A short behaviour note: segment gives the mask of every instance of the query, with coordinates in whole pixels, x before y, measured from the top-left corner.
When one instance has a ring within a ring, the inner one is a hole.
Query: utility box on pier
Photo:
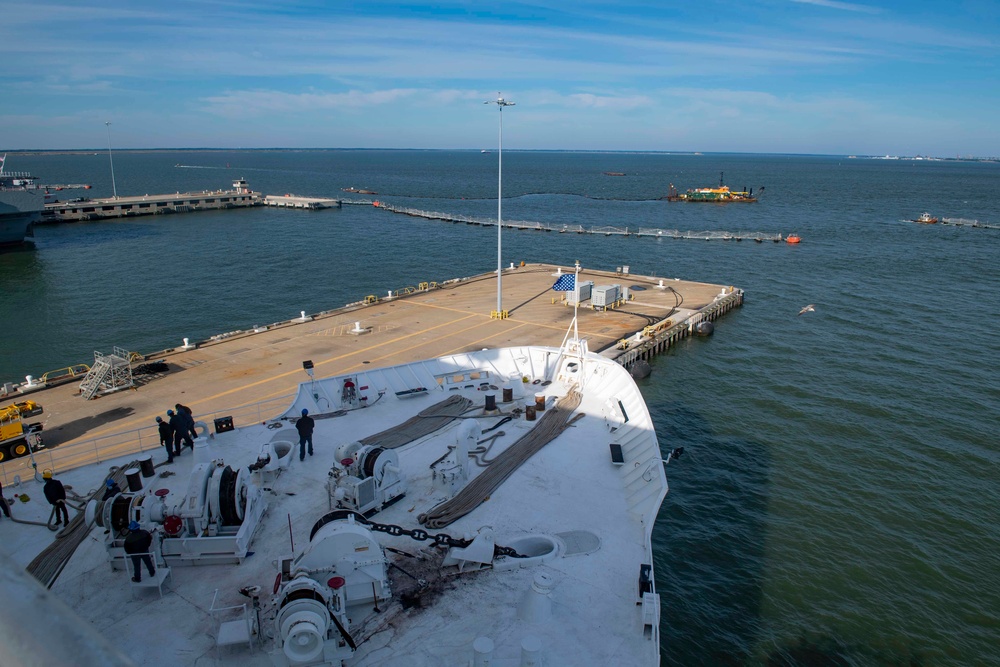
[[[568,304],[571,305],[578,304],[590,299],[592,294],[592,290],[594,285],[594,281],[584,281],[577,284],[575,290],[566,293],[566,299]]]
[[[592,306],[604,308],[615,303],[619,299],[620,293],[620,285],[601,285],[593,288],[592,298]]]

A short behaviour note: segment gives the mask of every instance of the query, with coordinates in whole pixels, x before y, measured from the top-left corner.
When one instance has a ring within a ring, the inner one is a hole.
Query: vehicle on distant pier
[[[26,455],[33,449],[39,449],[42,444],[41,436],[42,424],[38,423],[27,424],[22,421],[29,417],[43,413],[42,406],[32,401],[24,401],[0,407],[0,462]]]

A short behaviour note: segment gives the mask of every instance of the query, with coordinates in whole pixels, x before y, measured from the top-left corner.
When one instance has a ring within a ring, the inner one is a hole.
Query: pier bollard
[[[513,388],[509,386],[505,386],[502,390],[502,402],[509,403],[513,401]]]
[[[657,286],[659,289],[665,289],[664,280],[660,278],[659,283]]]
[[[525,407],[525,417],[526,421],[535,421],[536,417],[536,408],[534,404],[528,403]]]
[[[31,374],[24,377],[26,381],[22,388],[26,389],[33,389],[42,386],[42,383],[36,382],[35,378]]]
[[[542,393],[537,393],[534,395],[535,405],[535,412],[541,412],[545,410],[546,396]]]
[[[180,348],[184,350],[189,350],[195,348],[193,347],[197,347],[195,345],[191,345],[189,341],[189,338],[185,337],[184,339],[183,337],[183,344]]]

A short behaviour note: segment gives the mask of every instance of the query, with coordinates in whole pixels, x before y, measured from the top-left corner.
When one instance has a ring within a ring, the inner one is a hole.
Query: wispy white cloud
[[[292,93],[263,90],[232,91],[204,98],[204,110],[213,114],[235,118],[279,112],[285,114],[307,113],[317,111],[336,109],[341,110],[356,110],[370,107],[396,103],[406,98],[413,98],[419,92],[415,89],[392,89],[367,92],[353,90],[341,93],[315,92]]]
[[[476,90],[407,88],[363,91],[358,89],[335,93],[312,90],[301,92],[287,92],[275,90],[231,90],[221,94],[206,97],[201,100],[202,109],[215,115],[233,118],[241,118],[279,113],[286,114],[308,114],[319,111],[334,110],[358,111],[395,104],[405,104],[410,108],[442,108],[448,106],[478,104],[494,97],[492,92]],[[584,108],[605,111],[627,111],[639,108],[655,106],[657,102],[648,95],[580,92],[567,94],[549,90],[529,92],[532,107],[551,107],[569,109]]]
[[[568,98],[579,106],[600,109],[628,110],[642,107],[651,106],[653,103],[652,99],[644,95],[628,95],[624,96],[608,95],[596,95],[588,93],[569,94]]]
[[[874,14],[882,13],[880,8],[865,5],[861,5],[853,3],[843,2],[836,0],[790,0],[793,2],[801,4],[806,4],[841,10]]]
[[[81,128],[110,113],[148,120],[165,138],[177,133],[177,144],[192,145],[185,137],[228,137],[236,145],[278,145],[295,137],[296,145],[356,143],[371,137],[400,147],[410,141],[479,143],[482,103],[499,89],[519,102],[515,112],[527,122],[512,126],[511,140],[567,148],[584,141],[637,142],[664,135],[667,121],[673,134],[745,124],[773,129],[762,140],[781,136],[781,126],[808,128],[813,135],[849,134],[859,118],[872,119],[873,127],[905,108],[899,127],[917,127],[924,116],[936,132],[932,109],[912,109],[913,99],[950,99],[950,114],[978,123],[984,108],[995,108],[1000,30],[995,13],[974,3],[903,13],[884,0],[783,0],[735,5],[704,22],[704,5],[631,0],[624,5],[588,0],[570,5],[553,0],[506,3],[484,0],[474,6],[460,0],[357,3],[349,13],[314,2],[267,3],[260,0],[177,0],[170,4],[136,5],[125,0],[40,0],[35,4],[13,0],[4,7],[0,56],[6,63],[0,86],[6,92],[0,111],[37,110],[39,119],[79,115]],[[39,136],[34,128],[21,121],[7,127],[9,136]],[[274,138],[240,141],[240,133],[271,131]],[[729,131],[727,141],[750,141]],[[346,140],[335,129],[351,126]],[[432,128],[421,137],[414,128]]]

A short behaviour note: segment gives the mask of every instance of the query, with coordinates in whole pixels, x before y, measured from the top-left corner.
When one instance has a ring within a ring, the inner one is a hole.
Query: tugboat
[[[685,194],[679,194],[671,182],[666,201],[704,202],[713,203],[753,203],[758,201],[759,193],[764,191],[764,186],[758,190],[758,197],[754,196],[752,187],[748,191],[745,187],[742,191],[734,191],[724,184],[724,173],[720,172],[719,188],[707,188],[689,189]]]
[[[932,216],[928,212],[924,212],[917,218],[910,221],[922,224],[934,224],[939,222],[939,218]]]

